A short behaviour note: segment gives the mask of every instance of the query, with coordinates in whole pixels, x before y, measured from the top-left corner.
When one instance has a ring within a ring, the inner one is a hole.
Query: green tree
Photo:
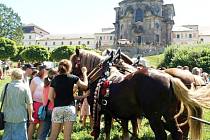
[[[23,46],[17,46],[16,49],[17,47],[17,52],[15,56],[10,58],[12,61],[18,62],[19,60],[22,61],[24,60],[21,55],[22,51],[26,48]]]
[[[51,54],[51,59],[55,61],[59,61],[63,59],[69,59],[71,55],[75,52],[75,48],[77,47],[74,46],[63,46],[59,47],[53,50]]]
[[[47,61],[48,60],[50,55],[48,49],[46,47],[40,46],[30,46],[28,47],[24,50],[22,51],[21,56],[25,61],[30,62],[36,63],[36,62],[40,63],[39,62]]]
[[[9,39],[2,37],[0,37],[0,60],[5,60],[12,57],[16,54],[17,49],[16,48],[16,43],[13,41]]]
[[[10,39],[14,41],[18,44],[20,44],[22,42],[23,36],[22,25],[21,20],[17,13],[14,12],[12,8],[9,8],[4,5],[5,4],[0,4],[0,37],[5,37]]]

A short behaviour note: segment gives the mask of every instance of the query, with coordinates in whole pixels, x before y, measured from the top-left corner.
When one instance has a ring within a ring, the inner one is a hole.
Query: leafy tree
[[[22,62],[24,60],[21,55],[22,51],[26,48],[23,46],[19,46],[15,47],[17,48],[17,54],[15,56],[10,58],[12,61],[18,62],[20,60]]]
[[[21,20],[17,13],[14,12],[12,8],[9,8],[4,5],[5,4],[0,4],[0,37],[5,37],[10,39],[16,41],[16,43],[20,44],[23,38],[23,36],[22,25]]]
[[[53,50],[51,54],[51,59],[55,61],[59,61],[63,59],[69,59],[71,55],[75,52],[75,48],[77,47],[74,46],[63,46],[59,47]]]
[[[164,55],[165,56],[164,60],[160,65],[160,66],[171,67],[176,67],[179,65],[184,66],[186,65],[190,67],[191,70],[194,67],[198,67],[203,68],[204,71],[209,72],[210,72],[210,49],[209,45],[197,44],[199,45],[183,45],[177,46],[174,50],[174,46],[172,46],[168,48],[165,50]]]
[[[9,58],[14,56],[15,55],[17,50],[16,47],[16,43],[13,41],[9,39],[2,37],[0,37],[0,60],[5,60]]]
[[[28,47],[24,50],[22,51],[21,55],[22,59],[23,57],[25,61],[30,62],[36,63],[37,61],[37,63],[41,62],[46,61],[48,60],[50,55],[47,48],[42,46],[32,46]]]

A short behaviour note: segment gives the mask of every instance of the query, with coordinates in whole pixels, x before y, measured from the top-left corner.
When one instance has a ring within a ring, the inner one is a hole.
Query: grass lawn
[[[94,139],[90,136],[91,130],[89,123],[89,121],[87,121],[87,126],[86,128],[82,128],[82,127],[78,120],[74,125],[72,137],[73,140],[90,140]],[[148,120],[144,119],[139,129],[139,134],[140,140],[154,140],[154,135],[149,126]],[[116,122],[114,122],[114,125],[112,129],[111,135],[111,139],[114,140],[118,140],[121,135],[121,126]],[[202,135],[203,139],[201,140],[210,140],[210,126],[204,125],[203,124],[203,128]],[[3,80],[0,80],[0,94],[2,90],[2,89],[5,84],[6,83],[10,81],[9,77],[8,77]],[[210,110],[204,110],[204,119],[210,121]],[[63,135],[62,132],[59,136],[58,140],[63,140]],[[104,138],[104,137],[101,132],[100,138],[100,140],[103,140]],[[1,139],[3,132],[4,131],[0,131],[0,139]],[[101,131],[102,133],[103,131],[103,124],[100,125],[102,125],[101,128],[102,128]]]

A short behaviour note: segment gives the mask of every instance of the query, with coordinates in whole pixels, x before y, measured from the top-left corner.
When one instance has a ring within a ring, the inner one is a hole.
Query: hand
[[[90,94],[90,92],[85,92],[83,96],[85,98],[87,98]]]
[[[34,118],[32,117],[33,116],[29,117],[29,120],[30,122],[34,122]]]
[[[87,72],[87,68],[86,67],[82,67],[81,70],[83,74],[86,74]]]

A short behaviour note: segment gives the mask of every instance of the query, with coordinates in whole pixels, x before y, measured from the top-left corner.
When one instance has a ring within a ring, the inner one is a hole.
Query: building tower
[[[116,15],[116,20],[114,24],[115,28],[115,36],[116,42],[120,39],[126,39],[130,41],[133,45],[137,46],[146,44],[150,44],[157,45],[155,44],[163,45],[167,45],[171,43],[171,38],[172,28],[174,24],[174,22],[173,18],[175,15],[174,7],[173,4],[163,4],[163,0],[124,0],[119,3],[119,7],[115,7]]]

